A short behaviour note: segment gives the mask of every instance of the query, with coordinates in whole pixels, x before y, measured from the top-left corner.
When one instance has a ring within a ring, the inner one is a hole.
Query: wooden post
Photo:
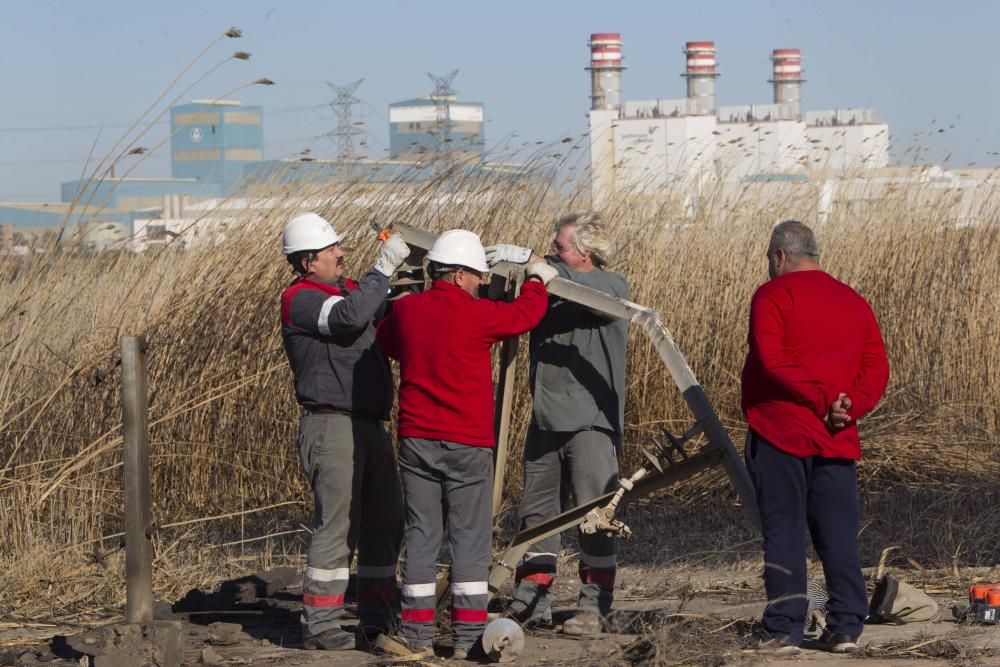
[[[153,621],[152,565],[152,548],[150,530],[150,481],[148,442],[147,388],[144,338],[140,337],[122,337],[121,347],[122,361],[122,398],[123,420],[127,603],[126,622],[131,623],[147,624]]]
[[[499,375],[495,399],[495,409],[496,447],[492,508],[492,516],[495,521],[502,506],[502,496],[509,445],[509,435],[515,373],[515,364],[518,347],[518,336],[504,340],[501,347]],[[515,279],[511,278],[508,283],[507,300],[510,300],[516,296],[519,286]]]

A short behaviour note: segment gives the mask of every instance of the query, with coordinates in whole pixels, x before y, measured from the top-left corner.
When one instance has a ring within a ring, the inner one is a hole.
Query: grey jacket
[[[347,411],[366,417],[388,419],[392,403],[392,375],[386,358],[375,342],[375,324],[384,316],[390,279],[376,271],[371,271],[358,283],[348,280],[337,286],[309,279],[298,279],[283,291],[281,303],[282,340],[293,373],[296,397],[300,405],[308,409],[326,408]]]
[[[580,305],[550,296],[550,308],[542,321],[531,333],[529,346],[530,362],[530,382],[533,398],[533,422],[539,429],[547,431],[574,431],[600,429],[620,434],[624,426],[625,364],[628,322],[600,314]],[[575,272],[554,257],[547,257],[549,263],[556,268],[561,277],[620,298],[630,298],[630,288],[625,278],[617,273],[596,269],[589,272]]]

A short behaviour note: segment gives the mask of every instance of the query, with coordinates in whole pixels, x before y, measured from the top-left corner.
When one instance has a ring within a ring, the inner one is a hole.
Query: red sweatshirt
[[[400,362],[398,437],[435,439],[482,447],[494,447],[494,394],[491,347],[495,343],[528,331],[536,326],[545,314],[548,303],[547,291],[542,283],[532,280],[525,282],[518,298],[511,302],[500,302],[474,298],[458,286],[438,280],[427,291],[395,301],[390,315],[378,325],[377,341],[386,354]]]
[[[851,288],[821,270],[788,273],[773,279],[759,287],[752,298],[749,327],[749,349],[742,374],[742,408],[748,425],[777,448],[799,457],[818,456],[859,460],[861,452],[856,420],[871,411],[883,395],[889,376],[889,369],[883,340],[875,317],[868,303]],[[853,403],[849,413],[853,420],[849,427],[832,433],[821,420],[842,391]]]

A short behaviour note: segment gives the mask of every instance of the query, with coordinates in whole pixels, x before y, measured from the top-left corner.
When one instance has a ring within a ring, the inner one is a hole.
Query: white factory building
[[[690,198],[717,184],[778,180],[805,180],[810,172],[853,175],[859,171],[889,166],[889,130],[872,109],[852,108],[802,112],[800,91],[805,80],[799,49],[774,49],[771,56],[773,96],[772,103],[717,107],[714,92],[719,75],[714,41],[687,42],[685,49],[687,94],[686,98],[622,101],[622,40],[619,33],[591,34],[590,47],[591,96],[590,125],[592,194],[595,207],[620,194],[657,198],[665,196]]]

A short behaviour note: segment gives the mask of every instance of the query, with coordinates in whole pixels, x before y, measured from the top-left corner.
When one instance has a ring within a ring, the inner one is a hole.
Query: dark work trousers
[[[827,605],[827,625],[831,631],[856,637],[861,635],[868,605],[858,546],[859,519],[855,462],[851,460],[816,456],[801,458],[785,453],[751,430],[748,434],[745,455],[748,470],[755,487],[763,531],[765,568],[764,575],[768,604],[763,616],[763,625],[773,635],[787,638],[796,645],[802,642],[804,621],[807,609],[806,527],[823,566],[829,598]]]
[[[451,555],[452,626],[455,648],[470,649],[482,635],[487,620],[488,574],[491,561],[493,457],[492,449],[436,440],[404,438],[400,441],[399,464],[404,493],[406,549],[403,566],[402,611],[402,634],[417,647],[430,646],[434,635],[436,567],[446,521]]]
[[[614,435],[598,430],[570,432],[543,431],[533,425],[529,428],[524,451],[524,490],[518,513],[518,530],[524,530],[555,517],[563,511],[563,498],[571,491],[574,506],[586,502],[618,488],[618,467]],[[559,534],[534,543],[517,568],[511,611],[533,617],[548,616],[551,604],[549,590],[555,578],[557,556],[561,543]],[[604,533],[589,535],[581,533],[579,571],[581,582],[579,609],[607,615],[611,607],[616,569],[617,539]]]
[[[380,422],[352,417],[346,414],[307,414],[300,418],[298,446],[303,468],[312,486],[315,502],[314,531],[309,549],[303,588],[303,634],[309,637],[337,627],[341,621],[351,559],[356,549],[358,557],[358,604],[361,626],[366,629],[392,631],[397,627],[398,604],[396,567],[401,540],[403,519],[401,493],[391,442]]]

